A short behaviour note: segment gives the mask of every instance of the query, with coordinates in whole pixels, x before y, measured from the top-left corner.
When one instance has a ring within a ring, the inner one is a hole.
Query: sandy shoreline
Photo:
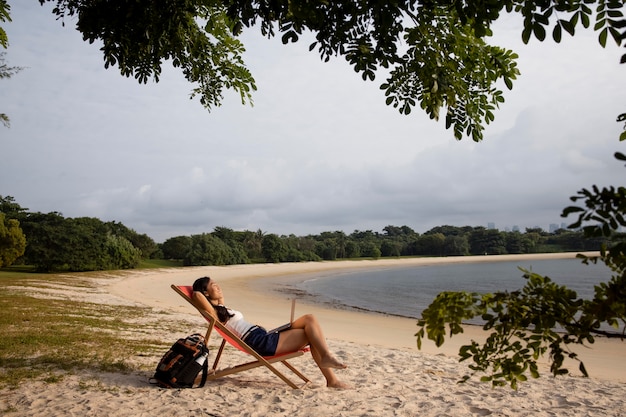
[[[531,417],[566,416],[626,416],[626,345],[622,342],[599,340],[588,352],[581,353],[592,378],[573,375],[554,378],[544,369],[542,378],[523,383],[517,392],[507,387],[494,389],[475,378],[464,384],[457,383],[468,371],[466,365],[457,361],[458,346],[480,336],[480,329],[469,325],[465,334],[446,343],[441,350],[431,345],[420,351],[415,346],[415,320],[353,311],[336,310],[299,301],[296,314],[313,313],[321,320],[332,351],[349,364],[349,368],[338,372],[342,379],[354,385],[355,389],[346,391],[329,389],[323,386],[323,379],[309,355],[296,359],[291,362],[313,381],[314,385],[304,390],[292,390],[275,376],[261,368],[211,381],[202,389],[164,390],[147,384],[152,371],[133,374],[77,374],[66,377],[62,383],[47,384],[41,381],[25,384],[18,390],[1,390],[0,395],[0,414],[8,416],[145,416],[162,415],[291,417],[302,416],[527,416]],[[329,262],[299,264],[251,265],[130,271],[112,275],[110,280],[103,280],[98,303],[127,302],[152,307],[156,315],[181,320],[184,326],[175,333],[164,332],[171,341],[190,333],[204,330],[205,322],[186,302],[170,289],[170,284],[191,284],[195,278],[208,274],[218,280],[227,297],[226,302],[267,327],[282,324],[289,316],[289,296],[272,291],[275,287],[311,274],[359,268],[379,268],[448,262],[476,262],[493,261],[488,257]],[[564,255],[541,255],[532,257],[499,256],[496,260],[534,259]],[[239,352],[230,350],[226,353],[233,365],[244,360]],[[218,338],[213,335],[210,344],[213,358]],[[160,357],[144,358],[156,364]]]
[[[351,261],[220,266],[213,266],[138,272],[108,288],[112,293],[149,306],[157,306],[182,313],[194,314],[189,305],[169,288],[171,284],[191,284],[195,278],[207,275],[219,281],[225,295],[227,304],[243,311],[246,316],[254,318],[261,325],[270,328],[283,324],[289,317],[291,294],[277,295],[276,288],[287,283],[300,281],[316,274],[350,270],[458,263],[469,263],[503,261],[574,258],[576,253],[509,255],[468,257],[384,259],[373,261]],[[482,330],[475,326],[465,326],[465,334],[452,337],[440,349],[428,340],[419,351],[417,351],[415,335],[417,320],[364,312],[333,309],[299,300],[295,316],[307,313],[314,313],[323,324],[325,333],[328,339],[385,348],[402,349],[430,354],[443,354],[456,357],[460,346],[466,344],[472,339],[480,341],[485,337]],[[592,348],[578,348],[577,352],[585,363],[589,372],[595,377],[626,383],[626,344],[620,341],[597,338]],[[571,364],[572,372],[578,376],[577,365]]]

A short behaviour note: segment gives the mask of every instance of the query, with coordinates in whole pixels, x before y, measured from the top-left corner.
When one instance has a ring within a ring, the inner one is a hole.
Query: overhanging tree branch
[[[374,81],[383,67],[392,75],[381,84],[387,104],[395,107],[403,114],[410,114],[413,108],[420,107],[434,120],[445,115],[446,127],[453,130],[455,138],[471,137],[474,141],[482,140],[485,126],[494,120],[495,111],[504,101],[500,80],[510,90],[519,72],[515,62],[517,56],[512,52],[486,43],[493,22],[504,12],[523,15],[525,25],[520,37],[527,43],[533,37],[543,42],[550,30],[554,41],[560,42],[564,33],[574,35],[577,29],[590,27],[593,20],[602,47],[611,38],[620,46],[625,38],[624,0],[583,0],[549,1],[512,0],[494,2],[469,2],[456,0],[376,2],[353,0],[313,2],[295,0],[137,0],[130,2],[117,2],[77,0],[40,0],[41,4],[54,3],[53,13],[61,20],[68,16],[78,16],[77,28],[89,42],[101,41],[106,66],[118,66],[121,73],[144,83],[149,79],[158,81],[163,61],[170,60],[194,86],[193,93],[207,109],[220,105],[224,89],[231,89],[239,94],[243,103],[250,102],[256,85],[242,58],[243,46],[237,39],[243,27],[256,27],[268,38],[279,36],[283,43],[297,42],[305,31],[313,32],[315,40],[308,49],[317,51],[324,62],[341,55],[365,81]]]

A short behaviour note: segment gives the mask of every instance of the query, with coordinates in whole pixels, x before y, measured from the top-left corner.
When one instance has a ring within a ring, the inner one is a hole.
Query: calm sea
[[[576,259],[560,259],[558,260],[507,261],[427,266],[396,267],[335,273],[315,277],[295,285],[295,289],[318,302],[328,304],[338,308],[356,309],[414,318],[420,317],[421,313],[440,292],[449,290],[456,291],[490,292],[521,289],[526,282],[518,266],[549,277],[552,281],[569,287],[577,292],[579,297],[592,298],[594,285],[611,278],[611,272],[604,264],[594,265],[585,265]]]

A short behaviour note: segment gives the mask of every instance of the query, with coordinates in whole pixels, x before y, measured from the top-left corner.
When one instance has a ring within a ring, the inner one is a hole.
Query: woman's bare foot
[[[326,387],[346,390],[354,388],[351,385],[337,380],[338,381],[328,382]]]
[[[322,358],[320,364],[320,368],[325,368],[346,369],[347,365],[344,364],[331,355]]]

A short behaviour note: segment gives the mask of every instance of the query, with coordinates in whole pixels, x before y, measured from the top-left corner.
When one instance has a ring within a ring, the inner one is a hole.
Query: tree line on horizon
[[[118,222],[106,222],[90,217],[67,218],[58,212],[47,213],[31,212],[17,204],[12,196],[0,197],[0,268],[15,264],[32,266],[39,272],[129,269],[138,267],[142,259],[161,259],[178,261],[185,266],[219,265],[313,261],[366,258],[426,256],[457,256],[582,251],[599,250],[603,240],[586,238],[582,231],[561,229],[548,233],[539,228],[527,228],[524,233],[517,231],[501,231],[480,226],[437,226],[422,234],[407,226],[385,226],[381,232],[355,230],[351,235],[338,231],[303,236],[274,234],[261,231],[236,231],[226,227],[216,227],[212,232],[170,238],[159,245],[146,234],[140,234]]]

